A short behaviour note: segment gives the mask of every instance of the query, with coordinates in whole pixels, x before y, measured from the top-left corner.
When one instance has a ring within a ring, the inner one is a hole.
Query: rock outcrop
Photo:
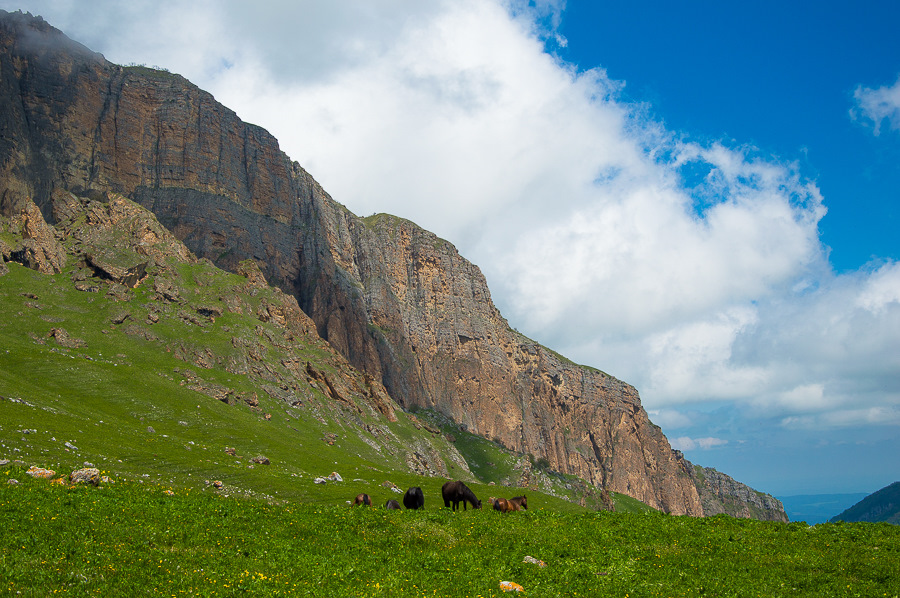
[[[774,521],[789,522],[788,517],[781,502],[773,496],[757,491],[725,474],[711,468],[694,465],[684,459],[679,450],[675,452],[677,457],[684,462],[685,468],[689,470],[700,494],[704,515],[709,516],[723,513],[735,517]]]
[[[51,224],[63,215],[53,213],[53,194],[65,189],[83,197],[114,191],[147,208],[194,253],[234,272],[250,259],[261,265],[263,278],[293,297],[333,347],[403,407],[432,407],[473,431],[514,450],[545,460],[553,470],[579,476],[602,489],[627,494],[668,513],[702,515],[705,511],[691,470],[675,455],[661,430],[650,422],[634,388],[598,370],[579,366],[513,331],[494,306],[484,276],[449,243],[407,221],[382,214],[361,220],[331,198],[306,171],[280,151],[277,141],[263,129],[245,123],[203,91],[180,76],[151,69],[113,65],[31,15],[1,13],[0,18],[0,99],[6,107],[0,120],[0,206],[16,206],[31,198]],[[126,284],[140,274],[139,264],[119,264],[108,256],[95,256],[88,265]],[[324,393],[340,398],[342,382],[298,366],[298,373],[319,383]],[[392,417],[390,400],[376,399],[386,417]]]
[[[4,260],[17,262],[45,274],[54,274],[62,271],[66,260],[66,252],[56,235],[56,231],[48,225],[38,207],[29,198],[21,197],[14,202],[12,201],[0,208],[0,216],[8,217],[10,233],[22,237],[13,249],[4,245],[0,250]]]

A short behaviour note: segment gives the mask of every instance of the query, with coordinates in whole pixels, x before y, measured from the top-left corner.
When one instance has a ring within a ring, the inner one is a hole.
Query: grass
[[[725,516],[702,519],[647,513],[563,513],[544,508],[503,515],[487,509],[454,513],[444,508],[426,491],[426,509],[417,512],[253,500],[222,496],[211,490],[190,490],[122,480],[99,488],[66,486],[29,478],[20,466],[0,466],[0,568],[3,572],[1,591],[8,595],[213,596],[501,596],[500,580],[519,582],[526,596],[896,596],[900,593],[900,528],[886,524],[788,524],[736,519]],[[522,561],[528,555],[547,563],[545,568]]]

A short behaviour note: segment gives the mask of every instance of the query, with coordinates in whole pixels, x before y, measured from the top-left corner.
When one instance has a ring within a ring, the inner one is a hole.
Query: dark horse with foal
[[[445,507],[450,507],[452,502],[452,510],[456,511],[460,502],[462,502],[465,511],[468,503],[472,504],[475,509],[481,509],[481,502],[467,486],[461,481],[446,482],[442,487],[442,496],[444,501]]]

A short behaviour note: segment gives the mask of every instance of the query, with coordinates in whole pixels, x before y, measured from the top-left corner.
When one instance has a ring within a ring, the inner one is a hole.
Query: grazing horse
[[[361,493],[355,497],[353,504],[356,506],[361,505],[367,506],[371,506],[371,500],[369,496],[365,493]]]
[[[510,499],[498,498],[490,497],[489,501],[493,506],[494,510],[504,513],[518,511],[522,509],[527,509],[527,500],[525,496],[521,496]]]
[[[507,502],[514,503],[522,509],[528,510],[527,503],[527,497],[523,495],[524,496],[513,497]]]
[[[509,500],[502,498],[498,498],[490,497],[489,501],[490,501],[495,511],[503,513],[521,510],[520,509],[519,505],[511,500]]]
[[[406,492],[403,498],[403,505],[408,509],[419,509],[424,507],[424,496],[420,487],[410,487]]]
[[[462,502],[465,510],[467,510],[467,504],[471,503],[476,510],[481,508],[481,502],[467,486],[461,481],[446,482],[442,487],[442,496],[444,501],[445,507],[449,508],[452,502],[452,510],[456,511],[460,502]]]
[[[400,505],[398,501],[393,499],[391,499],[386,502],[385,507],[388,510],[399,510],[401,509]]]

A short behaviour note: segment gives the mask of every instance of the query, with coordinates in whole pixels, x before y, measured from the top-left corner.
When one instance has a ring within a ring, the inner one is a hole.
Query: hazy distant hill
[[[856,522],[886,522],[900,525],[900,482],[896,482],[866,497],[830,520],[833,522],[837,521]]]
[[[779,497],[790,520],[791,521],[804,521],[811,525],[825,522],[834,516],[868,496],[868,493],[833,494],[798,495]]]

